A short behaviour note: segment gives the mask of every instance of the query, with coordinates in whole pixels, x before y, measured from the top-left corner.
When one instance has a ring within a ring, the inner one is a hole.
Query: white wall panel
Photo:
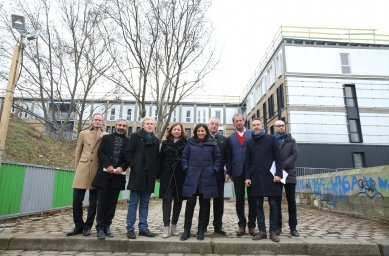
[[[288,97],[288,105],[301,105],[324,106],[337,106],[342,107],[345,105],[344,101],[344,97],[342,85],[340,84],[326,82],[322,82],[306,80],[296,81],[298,80],[292,80],[288,82],[288,87],[287,91]]]
[[[301,46],[285,46],[286,68],[287,72],[315,73],[332,74],[342,74],[341,70],[340,53],[349,53],[350,64],[351,70],[351,74],[364,75],[382,75],[386,76],[389,75],[389,50],[385,49],[350,48],[342,47],[322,47],[318,46],[314,47],[308,46],[305,47]]]
[[[363,139],[363,143],[372,143],[385,144],[389,144],[389,114],[367,113],[360,113],[360,120]]]
[[[341,143],[349,143],[346,117],[346,113],[332,112],[324,112],[302,111],[290,111],[289,120],[289,130],[296,139],[297,141],[304,142]]]

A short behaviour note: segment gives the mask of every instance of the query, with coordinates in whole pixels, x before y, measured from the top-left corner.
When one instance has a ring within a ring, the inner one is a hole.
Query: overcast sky
[[[354,28],[362,28],[377,29],[377,33],[389,34],[389,0],[371,0],[367,1],[357,0],[231,0],[213,0],[209,13],[209,19],[213,26],[214,32],[214,43],[217,53],[221,52],[219,65],[204,81],[205,87],[196,94],[204,96],[211,99],[214,95],[223,95],[240,96],[281,25],[288,26],[321,27]],[[1,0],[7,4],[12,0]],[[32,4],[37,0],[30,0]]]
[[[290,26],[329,27],[344,28],[362,28],[377,29],[376,33],[389,34],[389,0],[371,0],[367,1],[355,0],[279,0],[275,1],[267,0],[213,0],[209,15],[215,30],[214,37],[219,49],[223,49],[220,62],[217,68],[205,81],[207,85],[203,92],[210,95],[238,95],[242,92],[281,25]]]

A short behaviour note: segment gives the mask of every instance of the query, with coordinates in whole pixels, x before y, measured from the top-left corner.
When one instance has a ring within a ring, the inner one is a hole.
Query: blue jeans
[[[134,231],[134,225],[136,221],[136,215],[138,203],[139,203],[139,231],[143,231],[148,228],[147,220],[148,216],[149,201],[151,194],[150,192],[146,192],[130,191],[130,197],[126,222],[127,224],[127,231]]]
[[[278,219],[278,196],[272,196],[268,197],[268,202],[270,207],[269,216],[269,224],[270,222],[269,232],[276,232],[277,225]],[[260,232],[266,232],[265,217],[264,213],[263,206],[264,197],[256,197],[257,210],[257,214],[258,228]]]

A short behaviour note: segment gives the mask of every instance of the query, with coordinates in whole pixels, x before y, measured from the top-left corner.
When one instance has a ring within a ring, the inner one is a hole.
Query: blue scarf
[[[146,141],[148,141],[149,142],[153,140],[153,134],[151,131],[150,133],[146,132],[146,137],[145,135]]]
[[[282,133],[282,134],[277,133],[274,135],[276,139],[278,144],[281,145],[286,137],[287,137],[287,134],[286,133]]]
[[[254,141],[256,141],[262,136],[265,134],[265,130],[263,129],[258,132],[252,131],[251,134]]]

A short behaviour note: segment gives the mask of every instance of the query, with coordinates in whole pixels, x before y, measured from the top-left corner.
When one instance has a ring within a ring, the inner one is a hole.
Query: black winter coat
[[[152,141],[146,141],[146,136],[147,132],[142,128],[139,132],[133,133],[130,137],[128,145],[127,150],[126,156],[129,162],[130,168],[130,175],[128,184],[126,189],[141,192],[147,192],[153,193],[154,191],[155,183],[159,169],[159,139],[153,135]]]
[[[98,150],[99,166],[95,177],[92,183],[93,186],[101,189],[105,187],[108,182],[110,182],[111,186],[116,189],[125,190],[125,181],[126,183],[125,175],[112,174],[103,171],[103,168],[107,168],[109,166],[113,166],[114,168],[121,167],[125,171],[128,167],[128,163],[125,158],[126,151],[125,151],[128,143],[128,139],[125,135],[113,134],[108,134],[103,136],[101,143]],[[122,149],[123,149],[119,157],[119,163],[116,167],[113,163],[113,158],[114,136],[123,136],[124,144]]]
[[[281,151],[282,165],[282,169],[286,171],[288,175],[286,179],[286,183],[291,183],[296,184],[297,182],[296,177],[295,162],[297,159],[298,154],[296,142],[294,138],[289,134],[288,133],[286,138],[285,138],[280,146]]]
[[[185,177],[184,173],[182,170],[181,161],[182,153],[186,144],[186,140],[179,140],[175,142],[173,139],[168,139],[162,143],[160,154],[160,172],[158,176],[160,180],[160,190],[159,197],[163,199],[166,195],[167,192],[170,187],[175,187],[177,194],[173,196],[180,199],[182,194],[182,189]]]
[[[282,165],[280,150],[279,146],[276,140],[273,136],[265,134],[256,140],[253,139],[248,142],[246,150],[245,171],[245,178],[251,180],[251,185],[249,190],[249,195],[258,197],[277,196],[281,196],[281,188],[280,183],[274,183],[274,177],[270,171],[273,161],[275,161],[276,169],[276,176],[283,177],[282,174],[281,163]]]
[[[183,187],[183,191],[182,195],[185,197],[191,197],[197,193],[202,194],[204,199],[213,198],[218,197],[217,182],[217,173],[220,167],[221,155],[214,141],[210,140],[204,143],[197,143],[193,138],[189,139],[182,156],[182,169],[186,175]]]

